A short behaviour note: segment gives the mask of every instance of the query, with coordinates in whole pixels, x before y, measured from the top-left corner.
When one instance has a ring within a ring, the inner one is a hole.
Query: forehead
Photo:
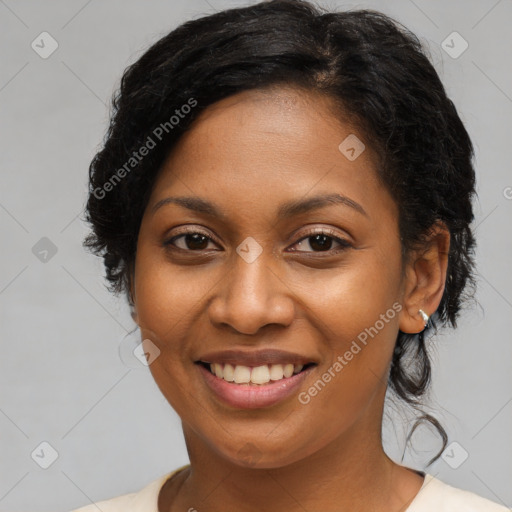
[[[343,120],[333,101],[324,95],[310,93],[294,88],[272,88],[274,89],[245,91],[218,102],[205,109],[179,141],[164,164],[155,184],[154,193],[150,201],[152,205],[171,192],[204,197],[216,197],[217,202],[228,201],[241,207],[254,207],[256,203],[269,206],[290,199],[320,192],[338,192],[358,202],[365,202],[370,194],[376,199],[387,194],[376,174],[376,156],[355,126]],[[347,138],[358,151],[364,146],[361,154],[352,160],[339,148]]]
[[[246,91],[227,98],[212,105],[203,111],[179,144],[188,148],[197,144],[196,150],[203,153],[212,147],[217,155],[235,153],[236,146],[257,154],[262,158],[300,155],[327,148],[332,149],[333,139],[337,141],[346,132],[353,132],[356,128],[341,120],[341,111],[336,106],[333,100],[324,95],[289,87],[258,89]],[[265,153],[260,150],[269,148]]]

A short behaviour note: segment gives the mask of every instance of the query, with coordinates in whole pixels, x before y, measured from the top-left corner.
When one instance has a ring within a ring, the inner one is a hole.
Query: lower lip
[[[254,409],[268,407],[283,401],[294,393],[314,367],[310,367],[303,371],[288,378],[284,378],[280,380],[263,385],[245,384],[237,384],[225,381],[225,380],[216,376],[203,366],[198,364],[199,369],[205,381],[211,390],[224,402],[233,407],[241,409]]]

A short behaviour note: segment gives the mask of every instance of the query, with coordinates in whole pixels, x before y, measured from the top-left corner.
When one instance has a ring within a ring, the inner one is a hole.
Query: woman
[[[501,511],[507,509],[474,494],[447,485],[431,475],[395,463],[384,452],[380,435],[387,387],[417,409],[431,377],[425,336],[440,325],[454,325],[468,287],[473,281],[472,199],[475,185],[472,142],[417,38],[387,16],[369,10],[326,14],[304,1],[277,0],[222,12],[183,24],[155,44],[124,74],[104,146],[91,163],[87,214],[93,230],[85,245],[103,257],[112,291],[127,294],[152,375],[169,403],[181,417],[190,462],[139,491],[80,509],[109,511],[358,510],[421,512],[435,510]],[[446,447],[446,434],[435,418],[423,415],[440,433]]]

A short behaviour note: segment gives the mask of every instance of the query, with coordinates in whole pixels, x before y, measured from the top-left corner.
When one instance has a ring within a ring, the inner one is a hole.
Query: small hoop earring
[[[419,309],[418,313],[420,314],[424,322],[424,327],[426,328],[427,325],[429,320],[429,315],[428,315],[421,309]]]

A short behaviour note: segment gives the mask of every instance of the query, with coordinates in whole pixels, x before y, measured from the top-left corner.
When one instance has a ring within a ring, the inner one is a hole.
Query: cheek
[[[302,405],[297,416],[304,432],[317,432],[313,443],[307,434],[302,439],[304,445],[298,449],[298,453],[313,453],[337,437],[340,432],[347,432],[364,416],[372,417],[377,421],[381,403],[384,399],[387,383],[387,373],[392,356],[397,332],[398,312],[401,306],[389,297],[358,288],[358,294],[353,293],[349,300],[344,294],[336,295],[329,295],[333,300],[330,312],[326,308],[323,316],[318,318],[320,326],[323,320],[326,327],[322,330],[328,338],[328,345],[323,352],[327,356],[325,362],[319,367],[314,379],[298,398]],[[347,294],[351,290],[346,288]]]
[[[136,309],[142,338],[151,340],[159,349],[159,354],[149,367],[155,381],[163,394],[179,415],[186,418],[190,408],[190,403],[196,401],[189,391],[190,372],[193,367],[189,351],[190,347],[198,343],[194,337],[200,335],[200,304],[204,303],[204,298],[219,279],[218,275],[205,267],[202,271],[192,267],[181,267],[171,264],[160,249],[143,240],[138,246],[135,270],[135,287]]]
[[[317,329],[323,331],[326,339],[330,340],[329,346],[337,350],[343,350],[346,343],[356,338],[377,323],[377,329],[383,338],[395,338],[394,329],[398,330],[398,314],[400,295],[400,265],[396,263],[395,253],[391,251],[380,254],[376,251],[369,248],[351,252],[350,257],[337,268],[320,272],[300,273],[290,277],[292,282],[301,283],[295,287],[295,294],[303,303],[311,321]]]
[[[197,305],[213,285],[212,272],[195,270],[191,267],[181,267],[170,263],[162,252],[161,248],[140,244],[138,249],[135,270],[135,283],[136,307],[140,325],[145,326],[163,339],[174,338],[179,338],[194,316]]]
[[[329,407],[326,414],[332,418],[339,415],[353,416],[366,406],[377,389],[386,383],[389,364],[391,360],[398,331],[399,313],[402,308],[400,301],[400,265],[388,263],[397,259],[380,257],[373,250],[358,255],[351,264],[339,269],[336,276],[326,275],[321,281],[317,276],[309,289],[317,291],[310,295],[308,306],[310,320],[322,334],[323,353],[327,356],[317,377],[321,380],[316,388],[308,390],[305,402],[317,394],[323,395],[317,402],[338,404],[334,408]]]

